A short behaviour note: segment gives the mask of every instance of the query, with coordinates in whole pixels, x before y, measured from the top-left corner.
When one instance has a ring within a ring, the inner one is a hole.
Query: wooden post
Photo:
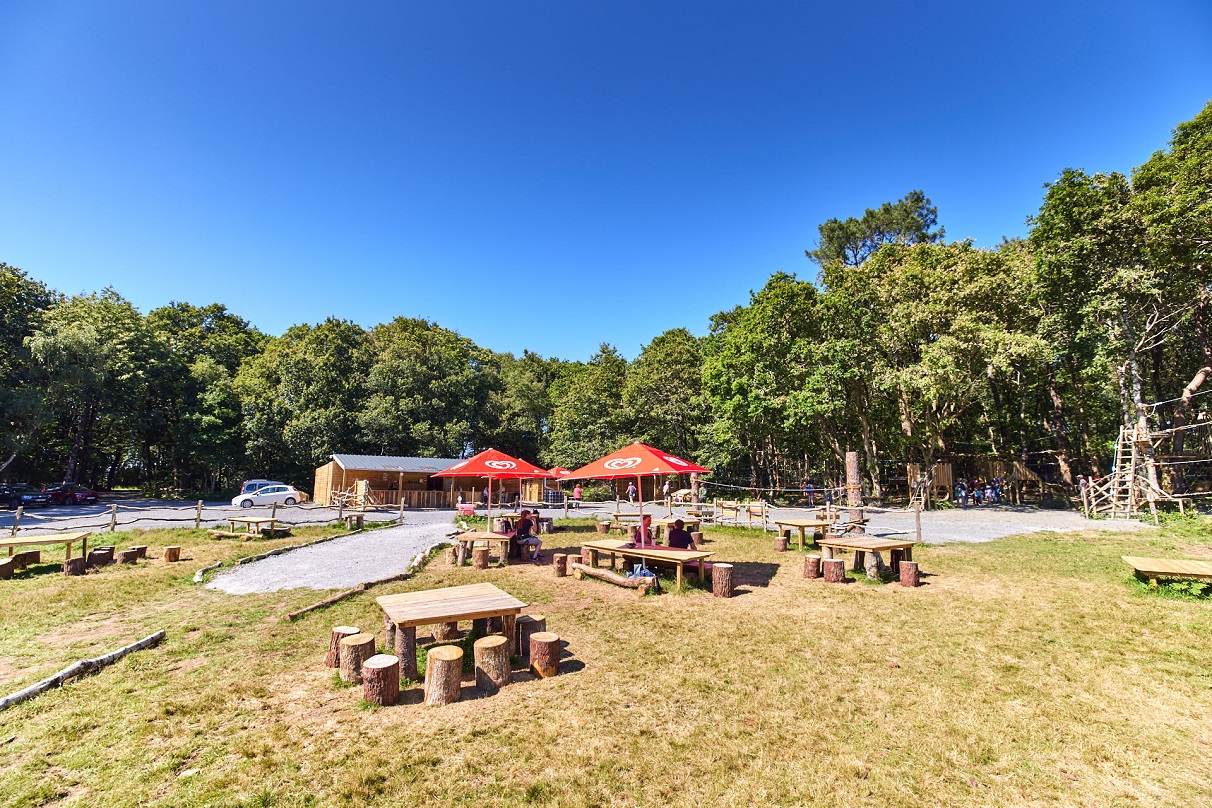
[[[530,637],[534,634],[546,631],[546,620],[544,615],[519,615],[515,621],[516,645],[519,654],[526,658],[529,654]]]
[[[164,553],[164,561],[170,563],[180,562],[181,546],[170,546],[165,548]]]
[[[567,554],[559,553],[553,555],[553,565],[555,577],[567,577],[567,562],[568,558]]]
[[[64,575],[69,576],[79,576],[84,575],[86,571],[85,566],[85,559],[82,557],[68,558],[64,563],[63,568]]]
[[[276,520],[276,513],[278,504],[276,501],[271,503],[271,513],[270,518]]]
[[[372,656],[363,663],[361,670],[363,685],[363,698],[368,702],[382,706],[392,706],[398,701],[400,686],[400,662],[395,656],[387,654],[377,654]]]
[[[712,568],[712,589],[714,597],[731,598],[734,593],[734,565],[727,563],[715,563]]]
[[[195,529],[197,530],[201,528],[201,523],[203,504],[203,500],[198,500],[196,504],[195,521]]]
[[[918,501],[915,505],[915,528],[916,536],[915,543],[920,544],[922,541],[921,516],[921,505]]]
[[[459,701],[461,694],[461,681],[463,652],[461,648],[447,645],[433,648],[428,651],[424,689],[424,703],[430,705],[443,705]]]
[[[821,577],[821,557],[817,555],[807,555],[805,559],[803,577],[810,579],[817,579]]]
[[[399,505],[398,522],[402,525],[404,521],[404,511],[405,499],[403,485],[403,472],[400,472],[398,482]],[[452,497],[453,495],[453,485],[452,487]]]
[[[111,504],[111,509],[109,525],[109,531],[114,532],[116,527],[117,519],[117,511],[118,507],[117,503]]]
[[[340,678],[347,683],[362,683],[362,666],[364,662],[374,655],[375,647],[375,639],[373,634],[365,634],[359,633],[340,640],[339,665]]]
[[[343,639],[359,634],[360,630],[356,627],[350,626],[336,626],[331,629],[330,640],[324,663],[326,667],[334,668],[338,667],[339,663],[340,643]]]
[[[862,502],[861,480],[859,473],[858,451],[847,451],[845,457],[846,486],[847,504],[853,507],[861,506]]]
[[[411,681],[420,681],[416,658],[416,627],[403,627],[396,625],[396,654],[401,663],[401,677]]]
[[[842,583],[845,579],[845,564],[843,559],[837,558],[830,558],[822,561],[825,582],[836,583]]]
[[[487,570],[489,559],[489,547],[475,547],[472,552],[473,560],[473,567],[478,570]]]
[[[909,561],[902,561],[900,564],[900,585],[907,587],[917,587],[919,583],[919,572],[917,562]]]
[[[530,634],[530,669],[533,674],[541,679],[548,679],[559,674],[560,670],[560,635],[553,634],[549,631],[541,631],[536,634]]]
[[[451,642],[457,640],[460,635],[457,622],[444,622],[435,624],[431,627],[433,639],[438,642]]]
[[[452,545],[446,548],[445,556],[446,562],[448,566],[456,566],[458,562],[458,551],[454,545]]]
[[[494,694],[511,682],[512,675],[510,661],[508,639],[500,635],[493,635],[480,638],[473,644],[473,653],[476,685],[485,694]]]
[[[394,623],[386,613],[384,615],[384,627],[385,641],[384,645],[385,653],[394,654],[395,648],[395,638],[396,632]]]
[[[881,568],[885,567],[879,552],[866,552],[866,558],[864,568],[866,575],[869,580],[879,580]]]
[[[899,566],[903,558],[903,550],[898,549],[890,550],[890,561],[889,565],[894,575],[899,578],[900,570]]]
[[[23,515],[24,507],[19,505],[15,513],[14,522],[11,529],[10,537],[15,538],[18,532],[19,526]]]

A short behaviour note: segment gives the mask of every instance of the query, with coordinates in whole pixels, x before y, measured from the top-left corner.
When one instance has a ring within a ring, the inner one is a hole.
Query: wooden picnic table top
[[[271,517],[229,517],[229,521],[232,523],[258,524],[271,523],[275,523],[278,519]]]
[[[35,545],[69,544],[86,539],[91,536],[92,532],[73,532],[54,535],[48,535],[44,534],[0,540],[0,547],[13,547]]]
[[[701,521],[699,518],[691,516],[675,516],[677,515],[651,519],[654,525],[671,526],[676,522],[680,520],[687,525],[694,524],[698,525]]]
[[[1212,579],[1212,561],[1188,559],[1165,559],[1145,557],[1124,556],[1120,557],[1138,572],[1148,574],[1181,576],[1195,578],[1207,578]]]
[[[473,541],[509,541],[510,537],[504,534],[487,531],[474,530],[458,534],[455,538],[460,542]]]
[[[626,547],[628,542],[621,540],[597,540],[583,542],[582,546],[599,551],[674,562],[681,562],[701,560],[714,555],[714,551],[690,550],[683,550],[665,547]]]
[[[782,518],[772,517],[771,521],[780,526],[803,527],[828,527],[834,523],[830,520],[811,518]]]
[[[442,622],[451,622],[515,614],[528,605],[489,583],[478,583],[466,585],[381,596],[376,598],[376,602],[397,626],[403,628]]]
[[[894,540],[856,534],[854,535],[823,539],[818,542],[819,545],[835,548],[876,552],[887,550],[892,550],[912,548],[915,542],[911,540]]]

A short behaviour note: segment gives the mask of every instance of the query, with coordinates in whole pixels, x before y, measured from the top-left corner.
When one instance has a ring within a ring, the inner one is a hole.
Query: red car
[[[76,483],[64,483],[55,485],[43,487],[43,492],[50,494],[52,505],[93,504],[98,502],[99,497],[96,492]]]

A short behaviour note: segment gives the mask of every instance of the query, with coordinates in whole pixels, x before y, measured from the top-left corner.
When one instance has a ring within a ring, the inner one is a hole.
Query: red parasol
[[[512,457],[494,449],[487,449],[472,457],[430,476],[437,477],[484,477],[488,479],[488,507],[487,512],[488,524],[491,529],[492,479],[509,479],[554,478],[554,474],[534,465]]]
[[[640,487],[639,507],[641,522],[643,517],[642,477],[676,474],[710,474],[710,470],[642,443],[636,442],[572,472],[568,478],[575,479],[595,478],[600,479],[615,479],[635,477]]]

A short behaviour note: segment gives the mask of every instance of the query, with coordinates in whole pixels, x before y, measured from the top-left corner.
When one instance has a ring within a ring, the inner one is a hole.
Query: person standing
[[[578,481],[573,490],[573,495],[574,505],[578,510],[581,503],[583,495],[583,490],[581,485]]]
[[[804,492],[807,502],[808,507],[814,507],[815,503],[815,492],[814,487],[810,481],[805,481],[804,486]]]
[[[630,503],[634,503],[637,491],[636,487],[634,482],[629,482],[627,489],[627,495]]]

